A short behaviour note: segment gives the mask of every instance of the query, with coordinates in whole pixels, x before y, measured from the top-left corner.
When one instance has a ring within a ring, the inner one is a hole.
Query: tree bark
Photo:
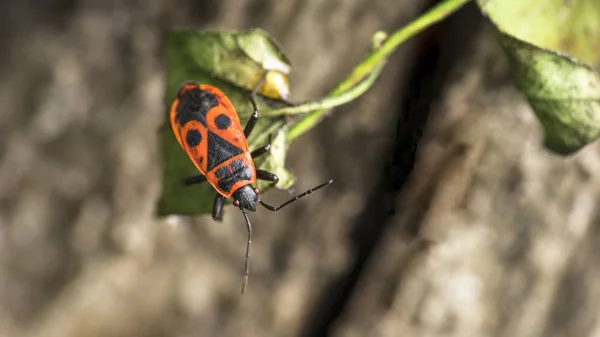
[[[0,76],[0,336],[373,336],[584,336],[597,334],[598,266],[594,255],[598,239],[598,145],[592,145],[570,158],[555,157],[541,146],[541,129],[524,99],[511,85],[505,60],[488,27],[480,32],[474,5],[405,44],[394,55],[376,84],[364,97],[336,110],[314,130],[295,141],[288,154],[288,165],[297,178],[296,192],[329,178],[335,183],[280,213],[258,212],[251,215],[254,225],[250,281],[247,293],[240,297],[246,235],[241,214],[227,208],[224,221],[217,224],[209,216],[156,218],[155,207],[160,195],[161,161],[156,132],[165,119],[162,32],[167,28],[238,29],[261,27],[277,38],[292,61],[292,99],[297,101],[323,96],[348,74],[369,50],[372,34],[379,30],[393,31],[417,17],[430,3],[426,1],[263,0],[106,2],[44,0],[34,4],[7,0],[0,5],[0,43],[3,47]],[[285,192],[269,192],[264,198],[272,201],[288,199]]]

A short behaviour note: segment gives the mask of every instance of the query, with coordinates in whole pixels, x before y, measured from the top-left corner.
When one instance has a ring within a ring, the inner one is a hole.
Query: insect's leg
[[[250,259],[250,248],[252,232],[252,227],[248,217],[245,211],[241,208],[240,208],[244,216],[247,227],[248,234],[247,241],[246,255],[245,262],[245,274],[242,287],[241,293],[244,294],[245,290],[246,290],[249,276],[250,266],[249,267]]]
[[[256,158],[260,156],[269,151],[271,146],[270,144],[267,144],[251,152],[251,156],[252,158]]]
[[[213,220],[217,221],[221,220],[223,212],[224,203],[225,201],[225,197],[218,193],[217,194],[214,201],[213,206],[212,216]]]
[[[255,87],[250,94],[249,99],[252,105],[253,109],[253,113],[247,123],[244,130],[244,134],[247,139],[249,137],[258,119],[258,111],[255,99],[256,94],[258,90],[262,85],[269,71],[265,71],[261,78]]]
[[[244,134],[246,138],[248,138],[257,122],[258,118],[258,111],[256,105],[253,98],[251,98],[251,102],[253,106],[254,110],[254,111],[247,123],[244,130]]]
[[[258,169],[256,171],[256,175],[257,179],[274,182],[273,183],[273,185],[277,184],[279,180],[278,176],[270,172],[264,170]]]
[[[183,181],[184,185],[189,185],[201,183],[206,181],[206,177],[203,175],[198,175],[196,176],[188,177]]]
[[[251,153],[251,156],[252,158],[256,158],[262,155],[270,150],[272,138],[272,134],[269,134],[269,140],[267,144],[255,150]]]

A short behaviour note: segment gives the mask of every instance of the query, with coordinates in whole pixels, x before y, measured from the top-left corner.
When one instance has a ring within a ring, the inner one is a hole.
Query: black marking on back
[[[236,172],[242,169],[244,165],[243,164],[243,160],[241,159],[237,159],[233,161],[232,162],[229,166],[232,172]]]
[[[223,167],[217,170],[218,171],[222,169],[227,169],[227,175],[219,179],[218,183],[218,187],[225,192],[229,192],[235,183],[239,181],[248,180],[252,179],[253,175],[253,171],[251,167],[244,165],[242,159],[237,159],[231,163],[228,167]],[[217,172],[214,173],[217,174]]]
[[[216,134],[208,130],[208,156],[207,171],[211,171],[215,167],[227,160],[235,156],[243,153],[243,150],[227,141]]]
[[[220,113],[215,119],[215,124],[219,130],[224,130],[228,128],[231,124],[231,120],[226,114]]]
[[[231,172],[228,166],[225,166],[220,168],[215,171],[215,175],[219,180],[224,178],[231,174]]]
[[[187,144],[191,147],[194,147],[200,144],[202,137],[201,133],[196,129],[192,129],[187,132],[186,136],[186,140]]]
[[[211,92],[202,90],[198,88],[194,88],[186,91],[182,94],[178,94],[179,102],[176,113],[176,118],[180,125],[184,126],[187,122],[195,120],[199,122],[206,127],[207,126],[206,117],[208,111],[219,104],[217,99]]]

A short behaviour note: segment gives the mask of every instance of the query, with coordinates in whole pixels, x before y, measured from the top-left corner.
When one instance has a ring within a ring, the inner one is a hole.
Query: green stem
[[[370,88],[381,72],[385,63],[381,63],[362,81],[344,92],[334,95],[330,95],[320,100],[310,101],[292,106],[280,108],[272,110],[264,110],[261,113],[262,116],[275,116],[300,114],[310,112],[317,110],[327,110],[347,103],[360,96]]]
[[[395,32],[385,41],[381,47],[374,50],[354,69],[352,73],[331,92],[330,96],[335,96],[350,89],[362,80],[366,76],[374,70],[379,64],[383,64],[387,59],[397,48],[400,44],[424,30],[426,28],[440,21],[460,8],[471,0],[446,0],[428,11],[415,20],[399,30]],[[291,127],[288,136],[289,142],[308,131],[318,123],[328,109],[321,109],[312,111],[301,118]]]

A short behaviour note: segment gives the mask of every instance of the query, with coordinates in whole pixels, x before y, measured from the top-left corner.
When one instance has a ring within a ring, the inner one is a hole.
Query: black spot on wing
[[[241,169],[219,180],[217,184],[220,189],[225,192],[229,192],[235,183],[239,181],[244,181],[252,179],[253,173],[252,169],[247,166],[242,166]]]
[[[196,129],[192,129],[187,132],[186,137],[186,141],[189,146],[194,147],[200,144],[202,137],[201,133]]]
[[[218,100],[211,92],[200,90],[198,87],[184,91],[183,93],[178,94],[179,102],[177,108],[176,117],[178,122],[183,126],[188,122],[194,120],[199,122],[205,126],[207,126],[206,115],[210,109],[218,105]]]
[[[235,156],[243,153],[242,149],[230,143],[216,134],[208,130],[208,156],[207,171],[211,171],[215,167],[227,160]]]
[[[231,124],[231,120],[226,114],[220,113],[215,119],[215,124],[219,130],[224,130],[228,128]]]

